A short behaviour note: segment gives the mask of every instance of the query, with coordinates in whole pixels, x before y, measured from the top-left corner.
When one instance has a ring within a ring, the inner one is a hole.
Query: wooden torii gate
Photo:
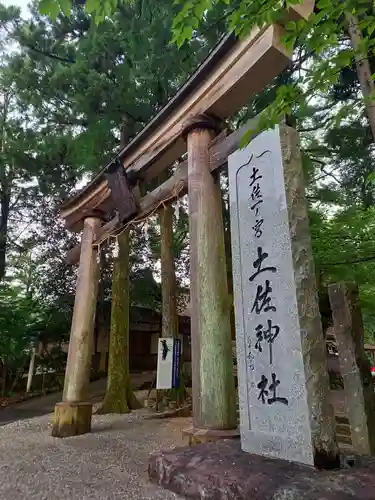
[[[87,402],[99,268],[97,260],[98,246],[110,236],[117,234],[127,225],[145,217],[166,200],[170,202],[188,192],[189,198],[191,305],[193,410],[193,428],[190,434],[199,436],[203,429],[205,434],[224,437],[232,435],[237,426],[225,253],[220,185],[216,173],[227,161],[228,155],[240,147],[241,138],[249,128],[256,129],[256,118],[228,136],[223,121],[230,117],[260,91],[290,63],[292,54],[285,47],[282,41],[284,31],[281,24],[254,29],[246,39],[239,40],[231,34],[223,40],[166,106],[149,123],[117,156],[111,163],[105,166],[79,194],[66,201],[61,208],[61,216],[70,230],[82,233],[81,244],[71,250],[66,258],[71,265],[80,261],[62,403],[56,404],[53,435],[61,437],[90,432],[92,405]],[[174,175],[143,198],[139,198],[137,186],[154,178],[187,152],[187,161],[180,163]],[[314,7],[314,0],[307,0],[303,3],[291,7],[285,12],[284,21],[310,17]]]

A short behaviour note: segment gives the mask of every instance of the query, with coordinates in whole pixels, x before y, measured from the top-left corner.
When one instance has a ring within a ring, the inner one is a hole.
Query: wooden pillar
[[[66,437],[85,433],[91,430],[92,403],[87,403],[93,343],[93,334],[99,274],[99,265],[97,261],[97,249],[92,246],[95,234],[101,223],[99,217],[87,217],[84,222],[80,260],[71,332],[65,378],[63,397],[63,402],[56,404],[52,435],[56,437]]]
[[[370,367],[364,348],[364,332],[359,300],[359,293],[357,284],[340,282],[328,286],[331,306],[341,374],[343,379],[347,413],[350,425],[353,451],[362,455],[375,455],[375,398]]]
[[[211,173],[209,162],[209,146],[214,134],[214,124],[205,117],[198,117],[186,131],[188,146],[188,182],[189,204],[190,248],[192,371],[193,393],[193,427],[190,431],[192,436],[191,442],[206,440],[216,437],[230,437],[231,433],[222,431],[237,429],[235,385],[234,380],[230,320],[230,306],[228,292],[220,184],[218,176]]]
[[[159,214],[160,222],[161,252],[161,278],[162,300],[162,337],[176,337],[178,334],[178,320],[176,302],[176,291],[175,268],[173,249],[173,216],[172,205],[167,205],[161,209]]]

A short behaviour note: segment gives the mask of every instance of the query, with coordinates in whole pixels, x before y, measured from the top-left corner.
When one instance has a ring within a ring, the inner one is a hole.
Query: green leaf
[[[64,14],[68,17],[70,16],[72,8],[72,0],[59,0],[61,9]]]
[[[252,129],[249,129],[244,135],[241,139],[240,144],[240,148],[242,149],[246,147],[251,141],[255,135],[256,134],[256,130]]]
[[[333,0],[319,0],[317,4],[318,9],[323,10],[321,9],[329,8],[331,7],[332,1]]]
[[[369,174],[366,180],[365,186],[366,184],[366,186],[373,185],[375,184],[375,172],[373,172]]]
[[[192,36],[193,32],[193,30],[192,26],[188,26],[188,25],[184,27],[180,35],[179,40],[179,47],[181,47],[185,41],[190,40]]]
[[[46,15],[50,16],[54,21],[56,19],[60,12],[60,7],[57,0],[40,0],[39,5],[39,10],[42,15]]]
[[[51,5],[52,2],[53,4],[53,0],[40,0],[39,3],[39,10],[42,15],[48,15]]]
[[[199,2],[194,8],[194,13],[196,17],[200,20],[203,18],[204,13],[206,9],[206,6],[204,2]]]
[[[87,0],[85,5],[85,9],[89,14],[93,14],[97,12],[100,6],[100,0]]]

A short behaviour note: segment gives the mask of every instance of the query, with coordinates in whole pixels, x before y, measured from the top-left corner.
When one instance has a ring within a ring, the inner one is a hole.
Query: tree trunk
[[[366,110],[368,117],[374,140],[375,140],[375,105],[373,100],[375,96],[374,97],[375,84],[371,77],[372,75],[369,62],[368,55],[367,53],[362,53],[360,48],[363,38],[361,30],[359,26],[359,19],[355,16],[348,12],[345,14],[348,24],[348,31],[355,54],[357,73],[365,103]]]
[[[112,288],[112,301],[110,334],[108,375],[106,396],[101,407],[98,409],[97,413],[115,413],[120,414],[129,412],[133,409],[139,408],[140,406],[132,391],[129,364],[129,229],[118,236],[119,252],[114,264]]]
[[[231,234],[231,226],[230,221],[229,202],[225,203],[223,195],[222,196],[222,206],[224,229],[224,240],[226,260],[227,273],[228,293],[228,307],[230,312],[230,316],[231,330],[232,341],[235,340],[235,322],[234,309],[233,286],[232,261]],[[227,166],[226,171],[227,173]]]
[[[159,214],[161,245],[161,278],[162,300],[162,337],[170,337],[179,338],[178,327],[178,318],[176,302],[176,286],[175,267],[173,247],[173,210],[172,205],[167,205],[161,209]],[[180,387],[166,391],[165,395],[168,396],[171,401],[175,401],[177,405],[183,404],[185,393],[185,387],[182,374],[183,368],[182,363],[180,363]]]
[[[10,390],[11,393],[15,392],[18,382],[21,376],[24,372],[24,367],[23,367],[16,369],[16,373]]]
[[[3,359],[2,364],[3,362],[2,373],[2,384],[1,393],[2,397],[5,397],[6,393],[7,374],[7,363],[5,359]]]
[[[161,248],[161,278],[162,300],[162,337],[178,337],[178,318],[176,304],[176,289],[175,270],[173,250],[173,218],[172,205],[164,206],[160,211],[160,226]]]
[[[0,282],[4,279],[6,267],[6,254],[7,240],[8,226],[10,203],[10,193],[6,189],[6,187],[2,185],[4,183],[1,183],[0,188],[4,190],[0,197]]]
[[[2,160],[0,163],[0,282],[4,279],[6,266],[6,252],[8,228],[11,194],[11,175],[7,177],[6,168],[6,164],[4,161],[5,155],[5,143],[7,134],[6,130],[6,126],[8,115],[8,110],[12,96],[12,91],[3,93],[1,122],[0,143],[0,151],[2,156]]]
[[[107,322],[106,323],[105,300],[105,272],[107,269],[107,260],[105,252],[101,252],[100,258],[101,262],[100,266],[102,271],[101,278],[99,282],[95,322],[94,337],[94,352],[97,353],[99,352],[100,358],[99,364],[96,370],[96,373],[102,374],[106,372],[106,356],[109,349],[109,336],[105,335],[106,345],[100,345],[100,351],[98,351],[98,343],[101,338],[102,333],[106,332]],[[104,347],[106,351],[102,351]]]

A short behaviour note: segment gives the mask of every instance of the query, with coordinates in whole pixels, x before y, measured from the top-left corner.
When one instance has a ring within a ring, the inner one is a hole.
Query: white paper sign
[[[157,378],[157,389],[168,389],[172,388],[173,359],[173,338],[160,338],[158,345],[158,355]]]

